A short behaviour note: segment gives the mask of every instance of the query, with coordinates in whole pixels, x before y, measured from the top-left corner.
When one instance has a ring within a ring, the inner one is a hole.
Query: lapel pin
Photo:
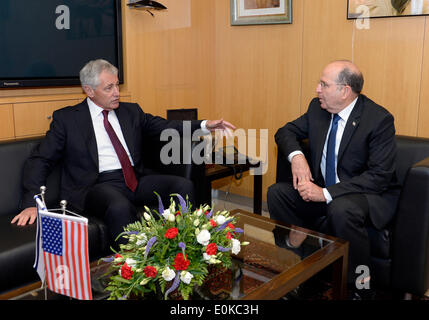
[[[354,126],[356,126],[356,122],[354,120],[352,124]]]

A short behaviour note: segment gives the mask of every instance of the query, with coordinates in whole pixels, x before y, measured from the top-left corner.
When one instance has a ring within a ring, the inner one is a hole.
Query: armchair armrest
[[[418,295],[423,295],[429,287],[429,197],[429,157],[411,166],[406,177],[399,201],[393,235],[392,284],[394,288]]]

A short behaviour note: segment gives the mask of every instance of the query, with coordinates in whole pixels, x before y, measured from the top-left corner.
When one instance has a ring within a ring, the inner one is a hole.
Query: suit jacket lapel
[[[353,134],[359,125],[361,115],[363,107],[362,95],[361,97],[360,95],[349,117],[345,127],[344,132],[342,137],[338,154],[338,162],[340,161],[345,150],[350,141],[350,140],[353,135]]]
[[[120,125],[121,126],[121,130],[123,135],[129,151],[134,162],[136,161],[135,156],[135,142],[134,133],[132,129],[132,125],[131,118],[132,118],[127,110],[123,107],[121,107],[121,103],[118,108],[115,111],[117,117]]]
[[[86,99],[82,103],[76,106],[75,113],[76,117],[75,118],[76,126],[78,129],[77,131],[81,133],[83,139],[86,143],[90,156],[95,163],[98,170],[99,164],[98,153],[95,135],[91,116],[88,105]]]

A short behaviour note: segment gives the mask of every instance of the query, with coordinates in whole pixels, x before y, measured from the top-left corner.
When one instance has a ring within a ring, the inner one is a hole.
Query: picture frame
[[[347,5],[347,19],[372,18],[400,17],[411,16],[422,16],[429,15],[429,0],[420,0],[416,1],[412,0],[348,0]]]
[[[276,24],[292,24],[292,0],[230,0],[231,12],[231,25],[235,26],[242,25]]]

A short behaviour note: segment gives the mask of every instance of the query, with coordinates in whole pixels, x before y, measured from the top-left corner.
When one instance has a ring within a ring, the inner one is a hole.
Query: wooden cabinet
[[[74,100],[52,101],[46,102],[38,102],[20,103],[14,104],[14,113],[15,131],[16,137],[22,137],[40,135],[45,134],[48,129],[51,122],[53,112],[56,110],[69,105],[77,104],[80,100]]]
[[[13,118],[13,105],[11,104],[3,104],[5,105],[0,105],[0,140],[5,140],[10,139],[15,137]]]

